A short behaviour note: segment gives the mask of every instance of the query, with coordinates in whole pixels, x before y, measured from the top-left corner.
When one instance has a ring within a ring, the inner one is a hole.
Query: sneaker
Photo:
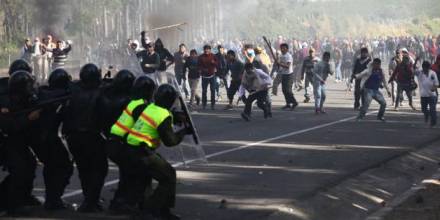
[[[232,110],[233,108],[234,107],[230,104],[229,104],[225,106],[224,110]]]
[[[319,115],[320,114],[320,110],[319,109],[315,109],[315,115]]]
[[[383,117],[378,118],[379,121],[386,122],[385,118]]]
[[[197,96],[195,97],[196,101],[196,105],[199,106],[200,105],[200,101],[201,101],[200,97]]]
[[[309,103],[310,102],[310,98],[306,97],[308,98],[305,98],[303,102],[305,103]]]
[[[293,108],[288,104],[286,105],[280,109],[284,110],[290,110]]]
[[[249,122],[250,120],[250,116],[243,112],[242,114],[241,112],[241,116],[244,120]]]
[[[77,211],[79,212],[86,213],[93,213],[102,212],[103,210],[103,208],[101,204],[92,204],[85,202],[83,202],[79,207]]]
[[[298,105],[298,103],[293,103],[291,107],[292,112]]]
[[[322,114],[327,114],[327,112],[323,109],[321,109],[320,112]]]

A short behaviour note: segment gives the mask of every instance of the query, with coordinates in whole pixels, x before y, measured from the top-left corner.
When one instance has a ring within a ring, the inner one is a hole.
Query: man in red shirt
[[[214,110],[215,104],[215,94],[216,82],[215,75],[216,69],[218,62],[214,54],[212,54],[210,45],[205,45],[203,49],[204,53],[198,57],[198,65],[200,73],[202,77],[202,101],[203,109],[206,109],[207,101],[207,91],[208,85],[210,86],[211,102],[211,109]]]

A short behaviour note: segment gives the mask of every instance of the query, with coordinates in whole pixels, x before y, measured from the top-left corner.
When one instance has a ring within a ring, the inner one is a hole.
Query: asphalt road
[[[241,219],[278,219],[272,215],[277,212],[282,212],[294,219],[321,219],[319,214],[332,204],[310,204],[306,207],[300,205],[312,200],[315,195],[339,184],[385,162],[418,148],[422,148],[440,138],[439,128],[429,129],[424,122],[420,111],[410,111],[405,103],[399,112],[386,111],[386,123],[377,121],[375,115],[378,105],[373,101],[370,114],[365,121],[358,122],[354,120],[358,113],[352,109],[352,95],[346,93],[344,84],[337,84],[332,82],[328,84],[327,115],[314,115],[313,103],[303,104],[293,111],[282,111],[283,99],[282,95],[274,96],[273,119],[264,119],[260,110],[254,109],[252,121],[244,122],[240,117],[242,106],[233,110],[223,111],[224,101],[214,110],[197,110],[193,115],[208,162],[197,161],[184,165],[176,159],[175,164],[178,171],[177,202],[175,211],[185,219]],[[31,216],[48,219],[125,219],[126,217],[115,217],[108,214],[84,215],[68,211],[49,213],[37,209],[32,211]],[[117,183],[117,167],[111,166],[106,185],[101,196],[107,204],[112,197]],[[78,178],[75,172],[65,195],[65,200],[72,203],[80,203],[82,198]],[[44,196],[44,187],[40,168],[35,183],[35,195]],[[299,101],[303,101],[303,91],[294,94]],[[364,210],[359,209],[363,214],[359,217],[365,217]],[[416,104],[420,110],[418,98]],[[338,213],[345,213],[342,208]],[[338,219],[330,217],[326,219]]]

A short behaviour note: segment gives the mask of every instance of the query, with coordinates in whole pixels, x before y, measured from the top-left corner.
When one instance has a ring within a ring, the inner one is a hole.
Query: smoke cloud
[[[68,0],[34,0],[34,5],[35,9],[34,20],[36,26],[42,28],[41,30],[42,34],[50,34],[59,37],[64,37],[64,26],[67,20],[69,15],[69,11],[67,5]]]

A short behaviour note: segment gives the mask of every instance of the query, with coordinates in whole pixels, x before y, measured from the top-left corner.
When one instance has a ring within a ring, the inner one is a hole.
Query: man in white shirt
[[[293,94],[292,89],[294,79],[294,75],[292,70],[292,66],[293,60],[292,56],[289,52],[288,54],[288,48],[289,50],[288,44],[284,43],[280,45],[281,54],[278,60],[275,64],[278,68],[278,72],[281,76],[282,91],[285,98],[286,104],[282,109],[285,110],[293,110],[298,104]]]
[[[430,118],[430,128],[436,126],[437,120],[437,116],[436,107],[438,99],[438,93],[437,89],[439,85],[439,82],[436,73],[430,69],[431,65],[429,61],[424,61],[422,65],[422,69],[416,70],[415,74],[417,77],[419,83],[419,87],[421,99],[421,103],[422,111],[424,114],[425,123],[428,123]],[[429,110],[427,109],[429,105]]]
[[[272,78],[261,69],[255,69],[251,62],[245,65],[245,69],[242,80],[239,90],[239,94],[245,104],[244,112],[240,114],[245,121],[250,121],[252,106],[253,102],[257,99],[257,106],[263,110],[265,118],[272,117],[271,109],[271,105],[268,91],[272,83]],[[244,97],[247,90],[249,93],[248,98]]]

